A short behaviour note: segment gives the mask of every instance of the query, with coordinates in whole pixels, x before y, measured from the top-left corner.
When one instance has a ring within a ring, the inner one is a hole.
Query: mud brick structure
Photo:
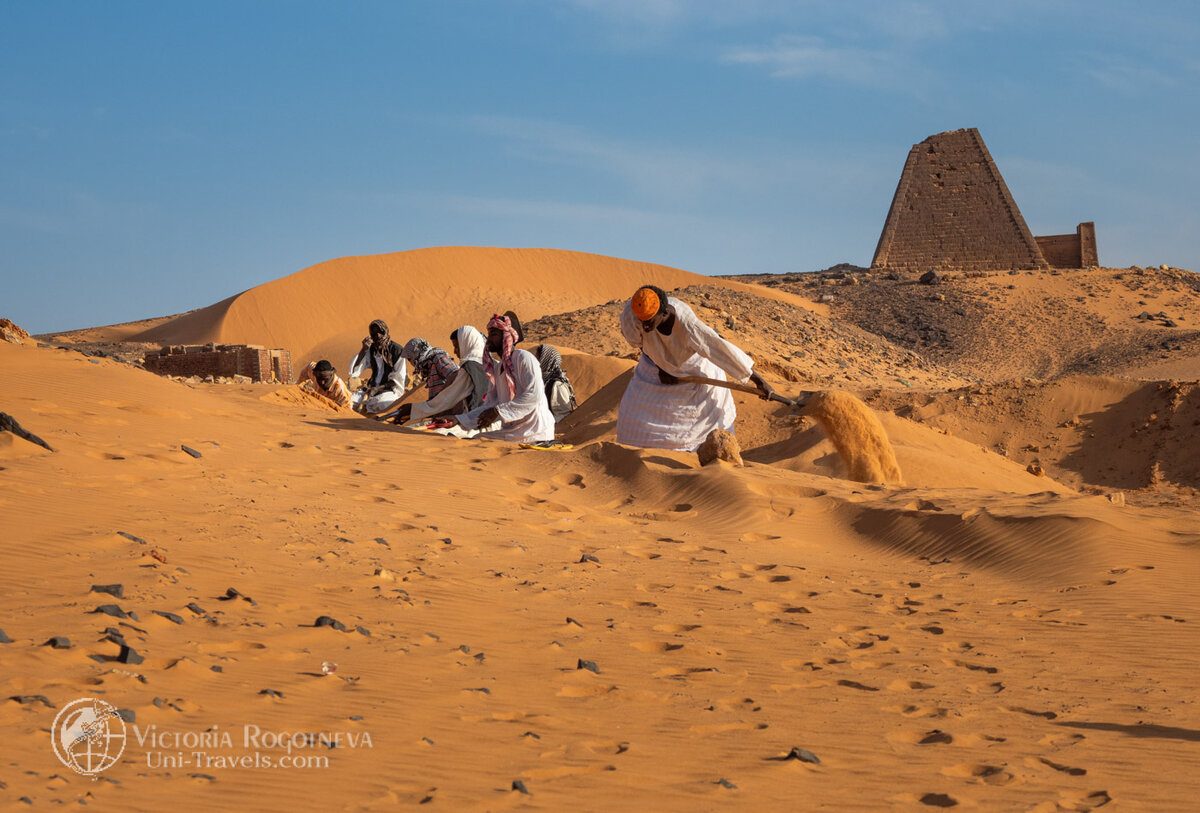
[[[1080,268],[1095,267],[1099,265],[1094,223],[1086,222],[1078,225],[1076,233],[1064,235],[1041,236],[1035,237],[1038,246],[1049,265],[1058,268]]]
[[[258,381],[290,383],[292,378],[290,350],[284,349],[272,349],[251,345],[221,345],[209,344],[196,346],[166,346],[156,353],[148,353],[143,360],[146,369],[159,375],[190,376],[204,377],[209,376],[230,378],[237,374]]]
[[[920,271],[929,269],[976,271],[1013,269],[1078,268],[1098,265],[1094,223],[1081,223],[1074,234],[1034,238],[977,129],[971,128],[933,135],[911,148],[872,262],[872,269]]]

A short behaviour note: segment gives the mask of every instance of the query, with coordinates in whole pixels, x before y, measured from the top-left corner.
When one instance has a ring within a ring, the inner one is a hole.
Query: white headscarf
[[[484,337],[474,326],[465,325],[457,329],[456,336],[461,361],[474,361],[482,365],[484,360],[484,354],[486,350],[486,343]]]

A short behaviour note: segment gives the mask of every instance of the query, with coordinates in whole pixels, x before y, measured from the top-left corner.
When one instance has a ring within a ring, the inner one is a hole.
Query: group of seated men
[[[489,320],[486,341],[477,329],[464,325],[450,335],[458,364],[444,351],[417,337],[402,347],[391,341],[386,323],[376,320],[349,370],[352,378],[370,372],[364,387],[351,395],[328,361],[316,362],[301,375],[311,381],[319,393],[371,416],[400,422],[442,418],[444,433],[542,444],[553,442],[555,423],[576,407],[557,349],[543,344],[533,353],[515,347],[525,338],[515,314],[510,311]],[[618,409],[617,442],[645,448],[695,451],[715,429],[733,432],[736,408],[727,384],[730,379],[754,385],[751,390],[764,399],[775,397],[772,388],[758,373],[753,359],[698,318],[687,304],[654,285],[644,285],[626,303],[619,318],[621,334],[641,354]],[[418,403],[399,403],[405,394],[406,360],[424,380],[429,399]]]
[[[482,437],[528,443],[553,443],[555,423],[576,407],[569,380],[562,369],[560,353],[550,345],[539,345],[533,353],[516,347],[524,338],[518,318],[510,311],[503,315],[497,314],[488,322],[486,339],[474,326],[463,325],[449,335],[457,362],[449,353],[416,336],[402,347],[392,339],[386,322],[373,320],[360,350],[350,362],[349,377],[362,379],[364,386],[352,393],[327,359],[312,363],[300,373],[297,383],[309,382],[317,393],[345,407],[375,418],[400,423],[420,421],[448,434]],[[426,400],[405,402],[408,363],[412,365],[415,378],[424,381]]]

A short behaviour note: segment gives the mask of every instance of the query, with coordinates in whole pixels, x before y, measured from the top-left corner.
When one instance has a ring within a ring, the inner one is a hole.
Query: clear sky
[[[565,248],[660,263],[707,274],[811,271],[843,261],[868,265],[911,144],[943,130],[978,127],[1034,234],[1070,233],[1079,221],[1095,220],[1102,264],[1200,266],[1200,5],[1192,0],[985,0],[357,0],[350,2],[171,0],[77,2],[0,0],[0,312],[35,333],[111,323],[192,310],[327,259],[450,244]]]

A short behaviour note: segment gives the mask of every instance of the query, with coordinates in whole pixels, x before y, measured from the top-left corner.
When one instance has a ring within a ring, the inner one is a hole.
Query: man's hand
[[[362,343],[362,347],[363,351],[371,349],[373,342],[372,337],[368,336],[363,339]]]
[[[498,408],[493,406],[486,409],[481,412],[478,417],[477,426],[481,428],[489,425],[499,419],[499,412]]]
[[[661,368],[659,370],[659,378],[661,383],[665,385],[671,385],[679,383],[679,379]]]
[[[410,420],[413,406],[411,403],[407,403],[401,405],[391,421],[395,424],[401,424]]]
[[[759,397],[765,400],[769,400],[774,393],[773,388],[755,372],[751,372],[750,381],[760,390]]]

